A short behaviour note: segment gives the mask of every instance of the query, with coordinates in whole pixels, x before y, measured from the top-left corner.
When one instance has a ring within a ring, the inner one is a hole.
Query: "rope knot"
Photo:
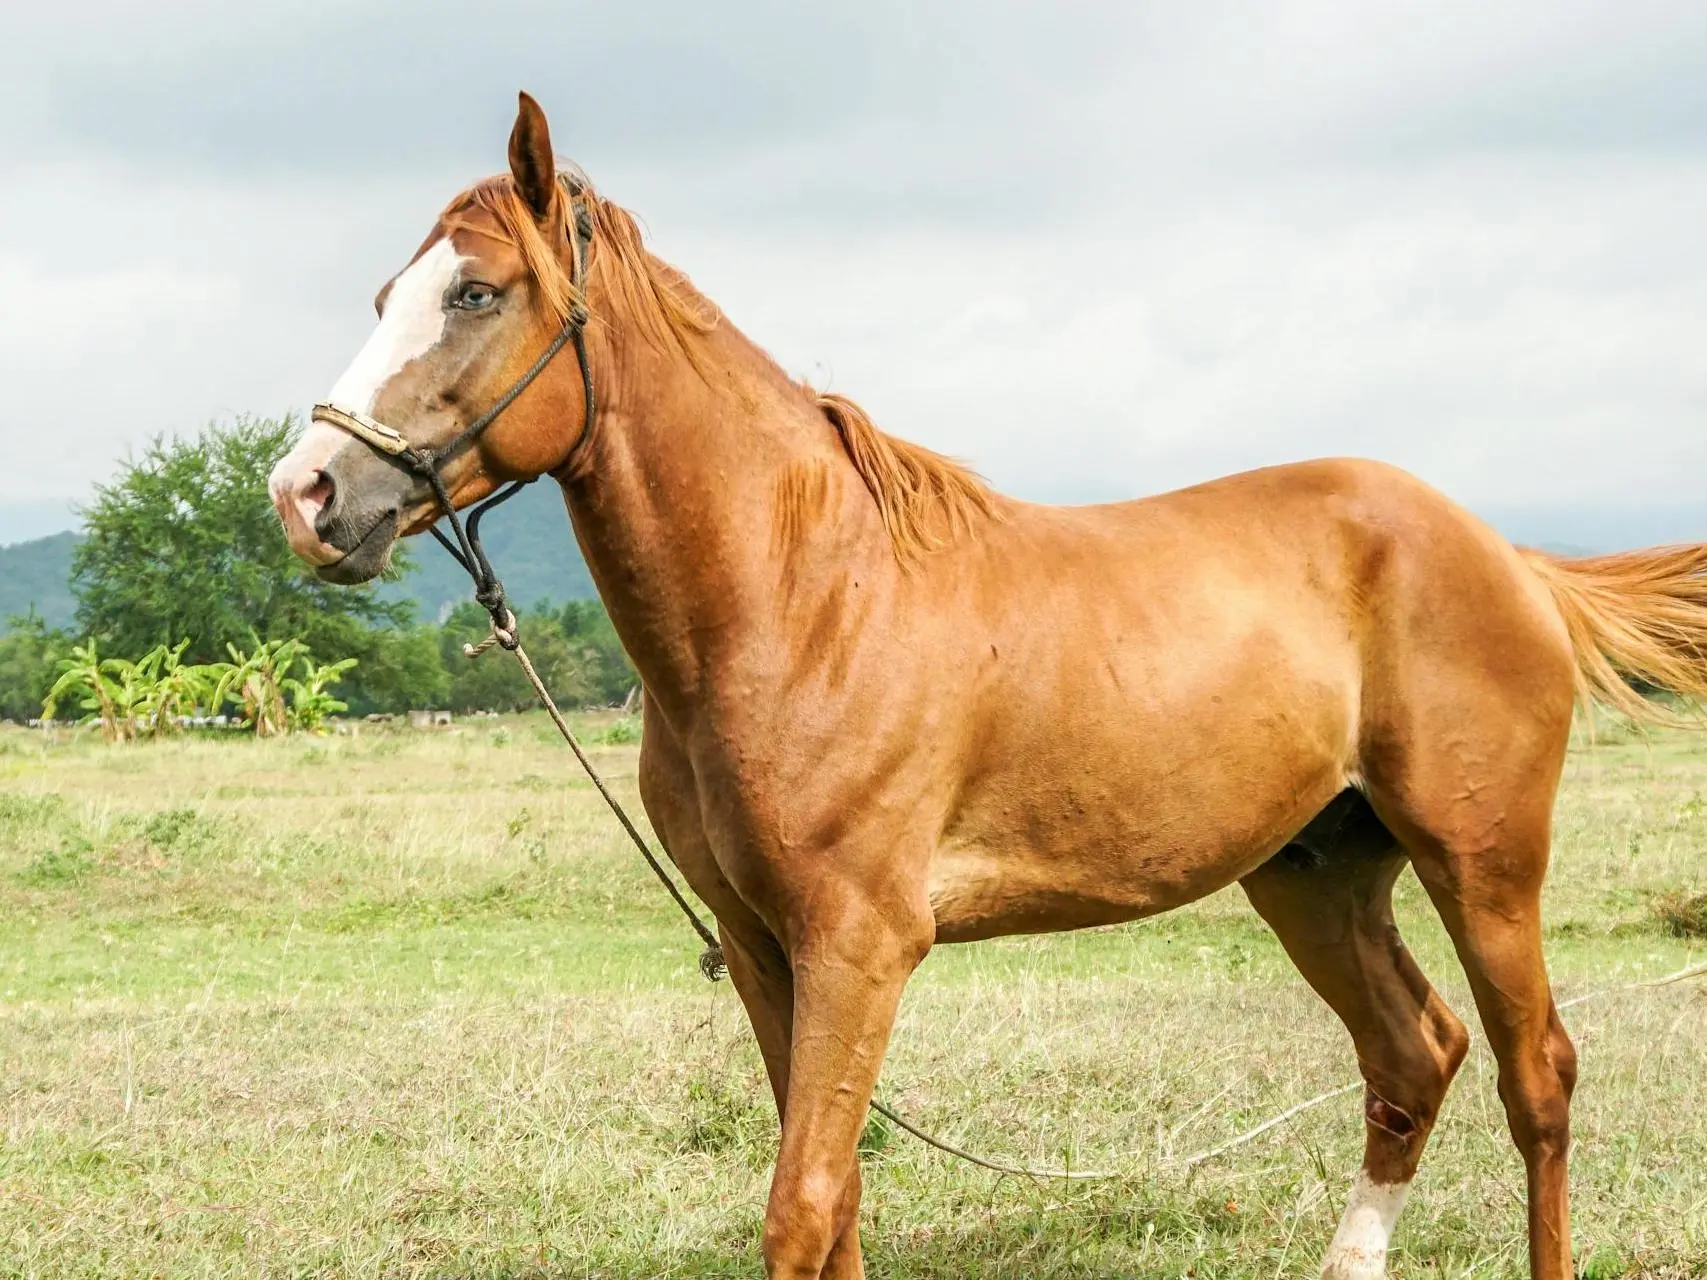
[[[513,613],[500,603],[502,618],[495,612],[491,622],[490,635],[476,644],[466,643],[462,646],[463,655],[470,660],[477,658],[496,645],[513,652],[519,648],[519,628]]]
[[[705,978],[711,982],[721,981],[727,974],[727,964],[720,944],[713,943],[708,945],[699,958],[699,968]]]

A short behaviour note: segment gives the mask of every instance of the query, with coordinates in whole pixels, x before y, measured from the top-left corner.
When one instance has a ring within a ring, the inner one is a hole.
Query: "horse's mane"
[[[976,475],[952,459],[880,431],[858,405],[842,395],[812,393],[818,408],[835,430],[849,459],[875,501],[898,559],[906,564],[971,532],[978,518],[994,515],[991,492]],[[619,316],[657,349],[682,356],[700,372],[705,373],[694,339],[716,328],[719,310],[692,286],[685,274],[648,252],[634,215],[582,183],[581,198],[595,225],[589,257],[589,292],[608,300],[610,314],[593,318],[608,323]],[[503,237],[517,249],[540,290],[542,300],[558,324],[566,323],[579,292],[508,173],[480,181],[454,198],[439,217],[447,231],[463,224],[470,211],[483,210],[498,222]],[[565,222],[572,221],[567,210],[558,211]]]
[[[973,531],[978,520],[994,515],[991,493],[981,479],[961,464],[924,447],[881,432],[854,401],[839,395],[827,393],[816,395],[817,406],[835,428],[852,463],[875,500],[897,556],[906,565],[924,553],[942,547]]]

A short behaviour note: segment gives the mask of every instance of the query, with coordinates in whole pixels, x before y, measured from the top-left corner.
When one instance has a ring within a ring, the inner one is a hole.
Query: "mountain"
[[[560,488],[548,481],[527,486],[521,493],[492,512],[482,523],[482,539],[486,552],[512,603],[518,609],[548,599],[554,602],[595,597],[596,592],[574,537]],[[415,600],[418,618],[439,622],[456,604],[472,599],[470,578],[430,536],[422,535],[408,541],[414,567],[402,581],[381,588],[384,595]]]
[[[32,608],[54,627],[68,626],[72,621],[76,603],[69,586],[71,553],[78,540],[70,531],[0,547],[0,630],[9,617],[27,614]]]
[[[531,485],[483,521],[483,543],[515,607],[528,607],[546,598],[560,604],[571,599],[591,598],[596,594],[574,538],[559,488],[549,483]],[[69,585],[71,556],[79,535],[69,531],[0,548],[0,631],[8,618],[34,609],[53,627],[70,627],[77,604]],[[389,598],[414,600],[420,620],[441,621],[453,606],[473,597],[469,578],[430,537],[424,536],[409,541],[414,567],[404,579],[381,588]]]

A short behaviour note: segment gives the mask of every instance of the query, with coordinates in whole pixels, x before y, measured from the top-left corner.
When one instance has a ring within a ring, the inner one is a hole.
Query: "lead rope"
[[[496,644],[514,653],[524,673],[559,732],[602,797],[654,874],[667,891],[705,945],[698,962],[701,972],[708,981],[717,982],[726,975],[727,967],[720,941],[693,908],[654,854],[618,799],[613,794],[570,729],[565,719],[540,678],[519,640],[514,615],[506,607],[504,611],[505,627],[493,621],[491,634],[478,644],[464,644],[464,656],[474,660]]]
[[[502,609],[502,624],[494,617],[490,636],[476,644],[464,644],[463,653],[472,661],[496,645],[513,653],[547,713],[587,775],[646,862],[706,946],[699,959],[699,970],[708,981],[719,981],[728,971],[720,941],[696,912],[654,853],[579,743],[522,646],[514,614],[502,604],[500,594],[498,607]],[[933,1136],[911,1123],[874,1095],[870,1108],[915,1138],[947,1154],[997,1173],[1041,1179],[1076,1180],[1105,1180],[1124,1176],[1116,1173],[1065,1169],[1040,1169],[1006,1164],[978,1156]]]

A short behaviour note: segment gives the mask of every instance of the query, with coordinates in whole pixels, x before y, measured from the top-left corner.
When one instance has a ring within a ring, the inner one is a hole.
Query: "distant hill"
[[[76,603],[69,586],[71,553],[78,540],[74,533],[64,532],[47,537],[0,547],[0,630],[9,617],[27,614],[32,608],[54,627],[68,626],[72,621]]]
[[[525,608],[547,598],[557,603],[596,595],[574,537],[558,486],[547,483],[531,486],[491,515],[484,524],[483,542],[514,604]],[[69,587],[71,554],[79,539],[74,532],[65,532],[0,548],[0,631],[10,616],[25,614],[33,607],[52,627],[70,627],[77,603]],[[409,541],[416,567],[403,581],[381,588],[390,598],[414,600],[420,620],[439,621],[456,604],[472,598],[468,577],[429,536]]]
[[[546,598],[558,603],[597,595],[572,532],[560,487],[547,481],[531,485],[487,517],[482,526],[483,545],[513,604],[524,608]],[[387,596],[415,600],[420,619],[438,622],[455,605],[472,598],[468,576],[430,536],[422,535],[408,542],[416,568],[402,581],[382,588]]]

